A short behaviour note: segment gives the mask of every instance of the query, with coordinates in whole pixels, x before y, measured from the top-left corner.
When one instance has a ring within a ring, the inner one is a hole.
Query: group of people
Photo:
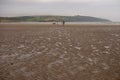
[[[65,21],[63,19],[62,23],[63,27],[65,25]],[[53,24],[57,24],[55,23],[53,23]],[[58,21],[57,23],[58,24]]]

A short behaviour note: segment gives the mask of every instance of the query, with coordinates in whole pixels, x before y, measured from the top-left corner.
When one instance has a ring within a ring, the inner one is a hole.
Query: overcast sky
[[[18,16],[35,15],[81,15],[92,16],[104,18],[109,19],[115,21],[120,21],[120,0],[0,0],[0,16]]]

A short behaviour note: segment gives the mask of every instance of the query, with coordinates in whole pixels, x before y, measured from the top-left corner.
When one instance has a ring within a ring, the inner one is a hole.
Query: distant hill
[[[14,17],[0,17],[0,22],[19,22],[24,21],[29,22],[27,21],[32,22],[48,22],[61,21],[65,20],[67,22],[110,22],[110,20],[106,19],[93,17],[89,16],[82,16],[76,15],[78,16],[28,16]]]

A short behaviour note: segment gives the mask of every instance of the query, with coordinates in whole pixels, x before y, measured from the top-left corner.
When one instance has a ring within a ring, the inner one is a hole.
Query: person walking
[[[63,27],[65,25],[65,21],[63,19]]]

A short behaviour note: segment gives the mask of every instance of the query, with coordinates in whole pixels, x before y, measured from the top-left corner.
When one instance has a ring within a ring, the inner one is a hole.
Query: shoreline
[[[120,22],[66,22],[65,25],[120,25]],[[60,23],[59,21],[58,24],[57,23],[58,22],[2,22],[1,21],[0,25],[5,24],[29,24],[27,25],[32,24],[37,25],[35,24],[39,25],[38,24],[40,25],[62,25],[61,21]],[[54,23],[56,23],[57,24],[53,24]]]

